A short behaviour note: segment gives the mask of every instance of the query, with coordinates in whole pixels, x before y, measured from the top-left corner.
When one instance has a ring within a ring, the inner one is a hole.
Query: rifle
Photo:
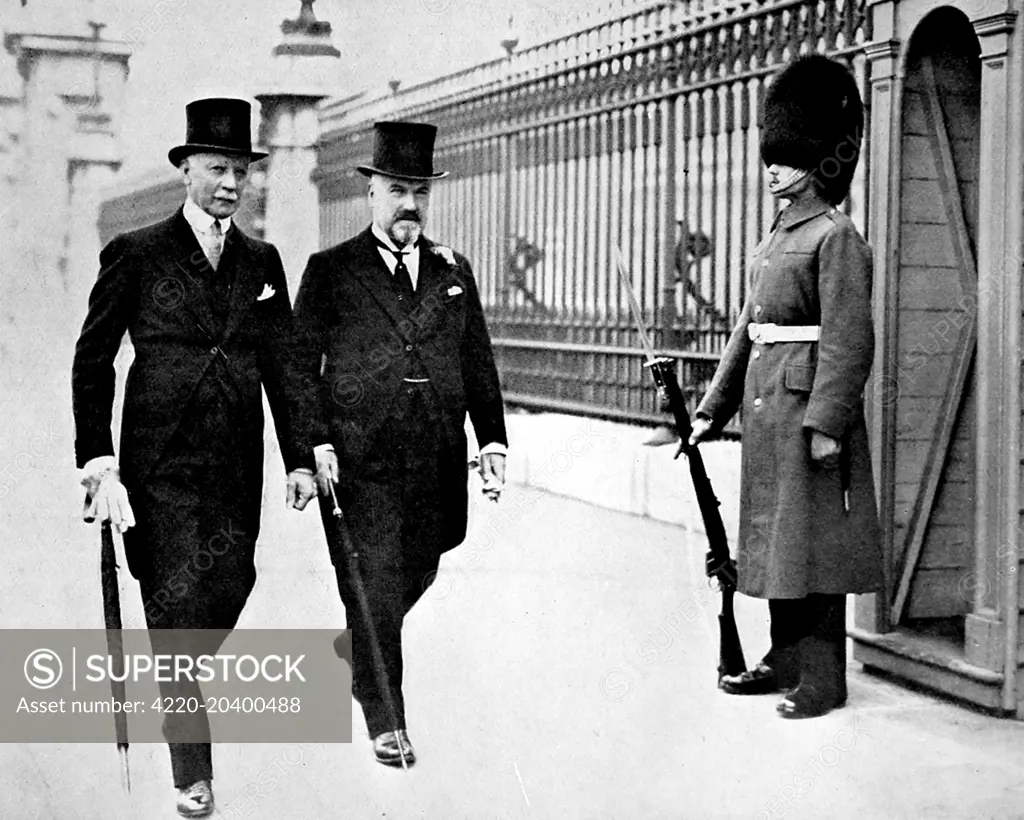
[[[647,362],[656,384],[661,401],[673,414],[680,442],[675,458],[682,454],[686,455],[709,546],[705,561],[706,577],[715,579],[722,594],[722,607],[719,615],[720,637],[718,672],[718,684],[725,675],[733,676],[743,673],[746,667],[733,609],[737,577],[736,563],[730,555],[727,537],[719,510],[720,504],[713,490],[697,445],[690,445],[688,441],[692,431],[690,419],[675,372],[675,361],[669,358],[656,356],[653,346],[647,334],[641,310],[624,267],[619,249],[615,246],[614,255],[619,278],[629,297],[629,302],[645,351]]]

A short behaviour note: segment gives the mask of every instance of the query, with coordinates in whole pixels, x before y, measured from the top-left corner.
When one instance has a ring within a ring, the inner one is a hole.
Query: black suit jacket
[[[391,284],[391,275],[380,254],[370,228],[354,238],[310,257],[294,302],[299,344],[306,369],[320,376],[321,394],[320,442],[334,444],[343,474],[356,479],[379,430],[392,411],[403,383],[408,355],[417,355],[436,393],[450,447],[449,475],[460,476],[463,493],[466,485],[466,439],[464,427],[467,412],[479,443],[507,443],[500,384],[476,283],[468,259],[456,253],[452,265],[431,241],[422,240],[417,288],[412,313],[403,312]],[[462,529],[465,525],[466,505],[461,505]]]
[[[215,276],[230,272],[234,282],[227,315],[218,321],[203,285],[209,264],[180,208],[167,220],[114,238],[101,252],[99,277],[91,293],[88,311],[75,352],[72,379],[77,462],[80,467],[93,457],[113,454],[111,422],[115,383],[114,360],[126,330],[136,350],[125,391],[119,460],[123,480],[130,485],[145,479],[181,422],[182,415],[199,382],[215,363],[236,398],[231,408],[242,439],[251,442],[247,455],[262,451],[264,423],[261,384],[266,390],[287,470],[313,465],[309,415],[316,385],[292,365],[294,324],[284,271],[277,250],[272,245],[244,235],[233,223],[225,238],[224,251]]]

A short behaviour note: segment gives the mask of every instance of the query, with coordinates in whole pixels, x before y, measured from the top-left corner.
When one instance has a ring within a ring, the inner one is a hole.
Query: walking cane
[[[371,648],[372,660],[379,690],[393,727],[402,763],[403,769],[408,770],[408,764],[399,733],[399,720],[381,650],[369,603],[362,580],[359,565],[359,552],[352,540],[336,497],[334,482],[329,480],[330,491],[337,534],[341,541],[348,563],[350,581],[354,589]]]
[[[129,746],[125,708],[125,683],[122,629],[115,550],[110,521],[104,521],[101,525],[101,581],[107,648],[112,660],[112,675],[110,683],[113,700],[122,706],[113,715],[117,747],[120,759],[122,788],[131,793],[131,785],[128,752]]]

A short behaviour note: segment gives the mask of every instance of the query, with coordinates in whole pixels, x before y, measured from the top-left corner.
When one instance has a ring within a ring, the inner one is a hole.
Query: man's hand
[[[712,422],[706,418],[699,416],[692,422],[691,434],[688,440],[688,445],[693,446],[699,443],[709,437],[712,427]]]
[[[810,446],[811,450],[811,456],[813,460],[820,463],[824,466],[832,466],[838,459],[841,449],[841,443],[838,441],[816,430],[812,430]]]
[[[98,520],[102,522],[108,521],[121,534],[137,523],[129,502],[127,491],[119,479],[119,471],[115,459],[111,456],[94,459],[85,466],[85,473],[80,483],[87,489],[82,518],[89,523]]]
[[[317,493],[316,483],[313,474],[303,470],[295,470],[288,474],[286,494],[286,508],[293,508],[299,511],[303,510],[311,499],[315,497]]]
[[[330,482],[337,483],[339,479],[339,466],[336,454],[330,445],[321,445],[314,448],[317,469],[316,478],[316,485],[321,495],[330,496]]]
[[[483,493],[491,500],[497,503],[505,482],[506,456],[498,453],[486,453],[480,455],[480,471],[484,482]]]

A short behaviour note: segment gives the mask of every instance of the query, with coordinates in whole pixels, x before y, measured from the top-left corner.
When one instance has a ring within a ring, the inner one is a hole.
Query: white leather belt
[[[430,381],[429,378],[407,378],[409,377],[403,379],[404,382],[411,383],[427,383]]]
[[[747,328],[749,337],[754,343],[767,344],[794,342],[818,342],[820,335],[820,326],[779,325],[772,323],[749,323]]]

